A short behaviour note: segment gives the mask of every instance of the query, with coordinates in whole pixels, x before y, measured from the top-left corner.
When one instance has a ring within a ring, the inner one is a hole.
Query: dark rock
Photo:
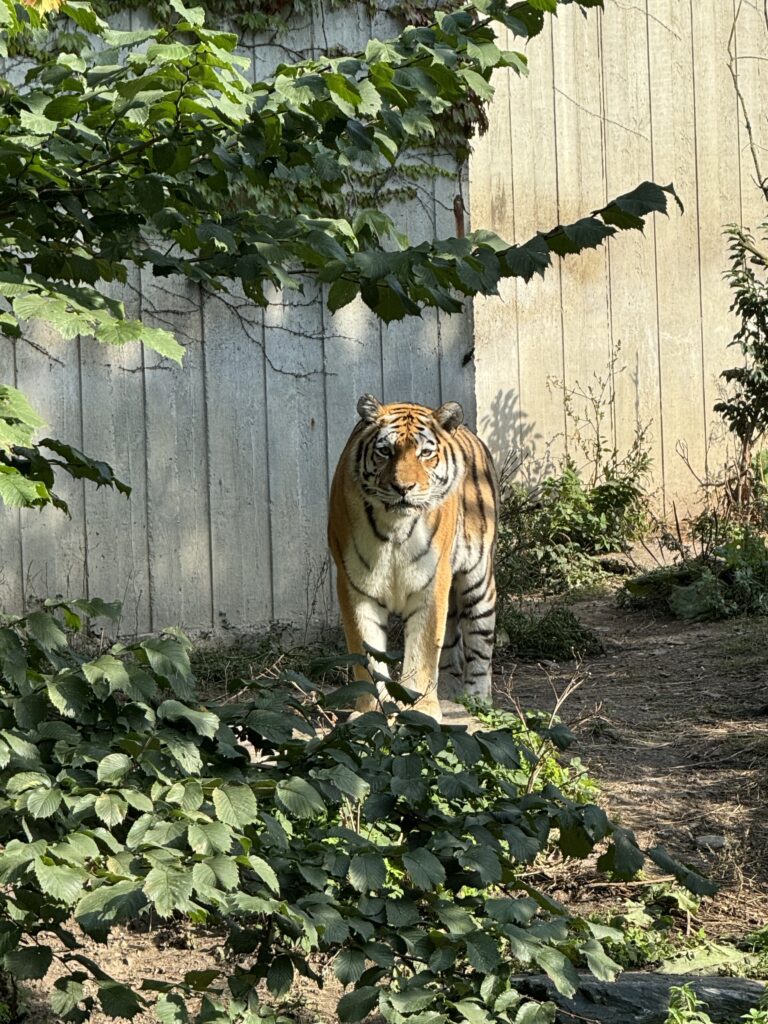
[[[744,979],[727,977],[707,977],[688,975],[669,975],[640,972],[622,973],[613,983],[600,982],[591,975],[581,975],[581,988],[573,999],[567,999],[559,994],[547,976],[520,976],[513,981],[520,993],[534,999],[552,1001],[559,1007],[558,1022],[573,1024],[574,1018],[582,1018],[601,1024],[664,1024],[668,1014],[670,988],[689,984],[699,999],[706,1003],[708,1012],[714,1022],[735,1021],[757,1005],[765,990],[764,984]]]

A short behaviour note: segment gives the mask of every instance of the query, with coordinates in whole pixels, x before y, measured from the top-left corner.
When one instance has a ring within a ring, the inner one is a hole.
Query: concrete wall
[[[674,184],[686,209],[650,219],[644,232],[622,233],[601,250],[559,261],[542,280],[505,284],[500,298],[475,303],[477,394],[481,428],[499,457],[510,449],[527,454],[526,469],[535,475],[538,465],[578,451],[557,380],[583,391],[600,387],[594,375],[607,379],[615,401],[608,409],[606,437],[625,451],[638,429],[648,426],[655,484],[665,509],[688,502],[698,484],[685,459],[698,475],[719,470],[723,462],[722,425],[711,409],[718,396],[719,371],[738,362],[738,353],[726,347],[733,333],[729,290],[722,277],[727,264],[723,226],[733,222],[755,227],[768,213],[760,191],[729,65],[729,42],[757,142],[768,172],[766,100],[768,33],[762,4],[724,0],[606,0],[604,13],[566,9],[527,49],[531,70],[527,80],[506,72],[496,73],[490,130],[477,146],[470,169],[473,227],[491,227],[510,240],[524,241],[540,230],[576,220],[647,179]]]
[[[0,340],[0,378],[22,389],[49,423],[47,431],[108,462],[134,488],[131,498],[62,480],[59,489],[71,507],[71,520],[51,509],[19,512],[0,508],[0,609],[17,612],[42,595],[97,596],[124,601],[122,632],[142,632],[176,623],[195,630],[251,626],[274,620],[326,620],[334,603],[326,553],[325,512],[329,484],[338,456],[356,419],[356,398],[371,391],[384,400],[413,400],[435,405],[452,398],[464,404],[470,422],[474,421],[474,369],[464,358],[472,345],[471,311],[451,319],[435,312],[386,327],[360,301],[330,316],[318,288],[309,281],[303,294],[276,294],[264,312],[235,292],[207,297],[186,281],[135,273],[123,297],[135,316],[174,330],[186,349],[183,369],[136,347],[106,348],[85,337],[73,343],[39,331],[16,344]],[[391,36],[398,28],[390,19],[361,5],[309,15],[280,39],[255,39],[246,49],[254,58],[254,75],[265,78],[278,63],[330,46],[362,49],[370,35]],[[463,188],[457,169],[445,165],[445,174],[418,182],[418,196],[397,214],[413,241],[454,234],[453,198]]]

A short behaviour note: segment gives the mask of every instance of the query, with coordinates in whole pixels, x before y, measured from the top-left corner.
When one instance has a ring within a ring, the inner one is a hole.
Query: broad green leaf
[[[14,979],[21,980],[37,980],[45,977],[53,959],[53,952],[51,948],[46,946],[26,946],[5,954],[3,959],[5,968]]]
[[[115,791],[102,794],[95,799],[94,808],[96,814],[109,828],[113,828],[121,823],[125,819],[128,809],[128,803],[120,796]]]
[[[422,847],[409,852],[403,855],[403,864],[410,876],[415,887],[422,889],[431,890],[444,883],[446,876],[445,870],[442,864],[434,854]]]
[[[295,776],[278,783],[275,792],[276,799],[288,813],[300,818],[314,817],[325,813],[326,808],[322,799],[315,789],[305,779]]]
[[[370,853],[353,856],[350,861],[348,874],[350,882],[359,892],[367,892],[377,890],[384,884],[386,877],[386,865],[383,857],[377,854]]]
[[[262,858],[251,854],[248,858],[248,862],[253,871],[259,876],[276,895],[280,895],[280,887],[278,878],[273,868]]]
[[[61,805],[63,797],[62,791],[57,788],[53,788],[42,787],[31,791],[26,800],[26,805],[27,809],[34,818],[49,818],[56,812]]]
[[[220,821],[237,828],[242,828],[258,819],[258,806],[252,790],[249,786],[230,784],[226,784],[213,790],[212,797],[217,816]]]
[[[293,983],[294,969],[292,959],[286,955],[280,955],[271,962],[267,972],[267,986],[271,994],[276,997],[284,996],[290,989]]]
[[[193,891],[193,881],[191,872],[179,869],[171,865],[158,865],[150,870],[146,877],[143,888],[147,896],[153,904],[156,911],[161,917],[168,917],[176,910],[182,910],[186,908]]]
[[[345,987],[358,981],[364,973],[366,965],[366,957],[359,949],[342,949],[338,953],[333,962],[333,970],[337,978]]]
[[[467,958],[471,966],[476,970],[484,974],[489,974],[494,971],[500,961],[500,954],[498,943],[487,933],[483,931],[477,931],[465,936]]]
[[[104,654],[93,661],[84,663],[82,667],[83,673],[90,683],[94,683],[103,679],[109,683],[111,688],[125,690],[131,681],[126,668],[119,659],[109,654]]]
[[[364,1019],[378,1003],[381,990],[375,986],[363,986],[342,996],[337,1006],[337,1012],[339,1020],[343,1024],[353,1024]]]
[[[148,901],[138,880],[117,881],[114,885],[103,884],[81,898],[74,910],[75,919],[84,932],[98,941],[104,941],[113,925],[128,920],[134,919]]]
[[[187,832],[189,845],[196,853],[208,856],[219,852],[228,853],[232,847],[233,839],[233,832],[230,826],[221,821],[201,822],[190,823]]]
[[[98,981],[98,998],[104,1013],[111,1017],[118,1017],[132,1019],[145,1008],[145,1001],[135,990],[127,985],[111,981]]]
[[[590,970],[600,981],[613,982],[622,968],[608,956],[600,942],[593,938],[580,945],[580,951],[586,958]]]
[[[97,769],[97,780],[100,782],[115,783],[120,781],[131,768],[132,764],[131,760],[127,755],[120,753],[113,753],[103,758],[98,764]]]
[[[209,738],[213,738],[218,730],[220,722],[219,717],[210,711],[193,709],[175,700],[166,700],[159,707],[157,711],[158,717],[173,721],[183,720],[189,723],[199,735]]]
[[[41,888],[46,893],[68,905],[74,904],[81,896],[84,884],[89,875],[82,868],[52,863],[48,864],[41,858],[36,858],[34,870]]]

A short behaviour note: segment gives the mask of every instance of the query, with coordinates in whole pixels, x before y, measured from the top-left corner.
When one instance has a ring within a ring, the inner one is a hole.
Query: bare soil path
[[[704,901],[696,922],[713,937],[742,935],[768,923],[768,619],[747,618],[715,623],[686,623],[618,608],[613,596],[576,603],[572,611],[602,638],[606,653],[580,664],[501,664],[495,701],[502,706],[517,702],[525,708],[553,707],[553,689],[559,693],[575,675],[584,681],[563,706],[561,716],[578,737],[575,749],[603,790],[601,802],[611,817],[634,830],[643,847],[661,843],[674,855],[721,883],[719,895]],[[573,871],[563,874],[563,895],[572,904],[609,898],[610,889]],[[722,836],[725,847],[712,851],[702,845],[702,836]]]

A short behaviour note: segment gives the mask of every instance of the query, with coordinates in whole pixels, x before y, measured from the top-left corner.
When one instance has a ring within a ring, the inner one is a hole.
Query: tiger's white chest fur
[[[426,512],[403,515],[369,507],[358,497],[351,517],[353,528],[345,554],[345,564],[351,580],[368,596],[392,613],[405,616],[410,610],[415,598],[422,594],[434,578],[438,556],[431,544],[433,531]]]

